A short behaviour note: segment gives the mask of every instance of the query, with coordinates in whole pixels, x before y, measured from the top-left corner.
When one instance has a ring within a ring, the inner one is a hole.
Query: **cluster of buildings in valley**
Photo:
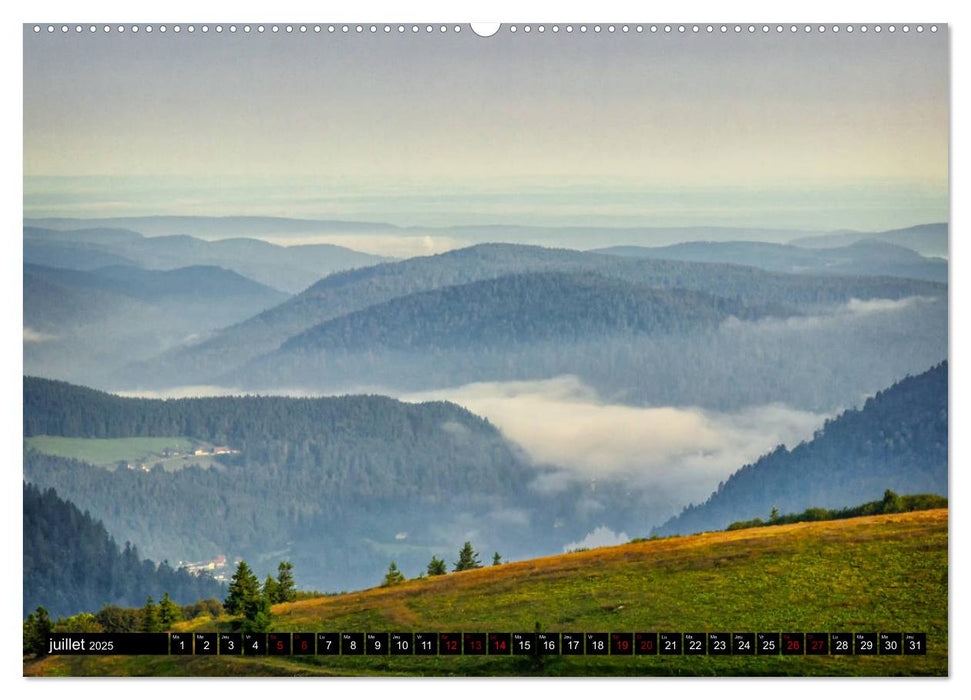
[[[216,580],[222,582],[228,582],[231,577],[231,573],[227,566],[228,562],[226,555],[219,555],[210,560],[198,562],[188,562],[180,561],[177,568],[184,568],[190,573],[197,575],[205,573],[210,575]],[[234,561],[234,567],[241,560],[237,557]]]
[[[186,461],[189,457],[210,457],[215,456],[240,454],[240,451],[227,446],[215,446],[205,447],[197,446],[192,450],[184,453],[178,450],[166,448],[161,452],[161,458],[166,459],[181,458]],[[150,462],[125,462],[125,467],[129,470],[140,470],[145,472],[149,472],[160,462],[156,461]]]
[[[214,446],[210,448],[196,448],[193,453],[194,456],[208,456],[230,454],[239,454],[239,450],[235,450],[226,446]]]

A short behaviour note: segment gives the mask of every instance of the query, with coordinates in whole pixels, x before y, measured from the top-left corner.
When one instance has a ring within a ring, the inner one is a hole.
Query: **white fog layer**
[[[571,375],[539,381],[480,383],[402,396],[403,401],[447,400],[459,404],[495,424],[507,438],[520,445],[536,463],[554,465],[581,479],[620,477],[651,488],[684,503],[706,497],[723,478],[782,443],[791,447],[811,437],[828,416],[774,404],[752,407],[731,414],[688,407],[633,407],[601,401],[592,389]]]

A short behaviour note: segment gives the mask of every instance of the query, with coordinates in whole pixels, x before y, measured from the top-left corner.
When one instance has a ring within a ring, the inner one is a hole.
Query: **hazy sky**
[[[24,27],[24,139],[25,215],[256,214],[383,220],[401,224],[492,223],[603,223],[607,225],[758,225],[800,228],[886,228],[947,219],[948,119],[948,32],[817,33],[693,34],[522,32],[478,38],[465,26],[462,32],[348,33],[228,33],[35,33]]]

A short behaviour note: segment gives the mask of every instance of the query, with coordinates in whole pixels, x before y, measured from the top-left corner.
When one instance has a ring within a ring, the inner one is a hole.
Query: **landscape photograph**
[[[485,31],[467,24],[183,24],[24,24],[23,33],[22,401],[23,405],[23,675],[30,677],[447,676],[451,677],[838,676],[949,676],[949,38],[947,24],[790,25],[506,24]]]

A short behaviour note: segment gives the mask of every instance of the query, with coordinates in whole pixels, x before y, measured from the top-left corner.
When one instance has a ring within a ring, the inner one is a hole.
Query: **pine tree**
[[[266,585],[262,591],[258,580],[247,564],[241,560],[238,565],[229,588],[229,594],[224,603],[224,608],[230,615],[240,615],[243,619],[238,624],[245,631],[266,631],[270,626],[272,617],[270,609],[271,602],[266,593]],[[274,595],[273,590],[278,584],[274,582],[270,587],[270,596]],[[273,580],[268,576],[268,582]]]
[[[427,566],[427,572],[428,576],[435,576],[447,574],[446,564],[444,560],[440,559],[433,555],[432,559]]]
[[[263,585],[263,596],[267,601],[271,605],[281,602],[280,597],[280,588],[277,582],[268,573]]]
[[[165,592],[158,606],[158,620],[162,630],[166,630],[170,629],[171,625],[182,618],[181,610],[170,598],[168,592]]]
[[[243,632],[265,632],[270,629],[272,618],[269,601],[264,597],[260,596],[255,601],[251,601],[246,607],[241,627]]]
[[[501,556],[498,552],[494,552],[494,554],[492,564],[494,566],[502,564]]]
[[[52,623],[47,610],[40,605],[36,611],[29,614],[23,625],[23,654],[33,653],[42,656],[47,656],[47,636],[52,630]]]
[[[154,603],[153,599],[150,595],[140,612],[140,632],[156,632],[160,631],[160,625],[157,606]]]
[[[482,566],[478,558],[478,553],[473,550],[471,543],[466,541],[459,553],[459,559],[455,564],[453,571],[461,571],[480,568]]]
[[[774,522],[779,519],[780,515],[779,511],[777,507],[773,506],[771,510],[769,518],[769,523]]]
[[[53,632],[99,633],[104,632],[104,629],[97,620],[94,614],[90,613],[81,613],[67,618],[59,618],[53,629]]]
[[[881,513],[895,513],[903,511],[903,502],[899,495],[890,489],[886,489],[881,504]]]
[[[101,625],[105,632],[117,633],[118,632],[136,632],[138,629],[138,609],[125,608],[115,605],[104,604],[99,612],[95,614],[96,621]]]
[[[245,562],[241,559],[230,583],[228,596],[224,602],[225,611],[231,615],[245,614],[246,607],[261,598],[260,585],[255,575]]]
[[[383,581],[382,586],[393,586],[403,582],[405,578],[394,561],[392,561]]]
[[[296,600],[296,589],[293,574],[293,566],[290,561],[280,562],[278,569],[277,585],[278,593],[278,602],[291,602]]]

